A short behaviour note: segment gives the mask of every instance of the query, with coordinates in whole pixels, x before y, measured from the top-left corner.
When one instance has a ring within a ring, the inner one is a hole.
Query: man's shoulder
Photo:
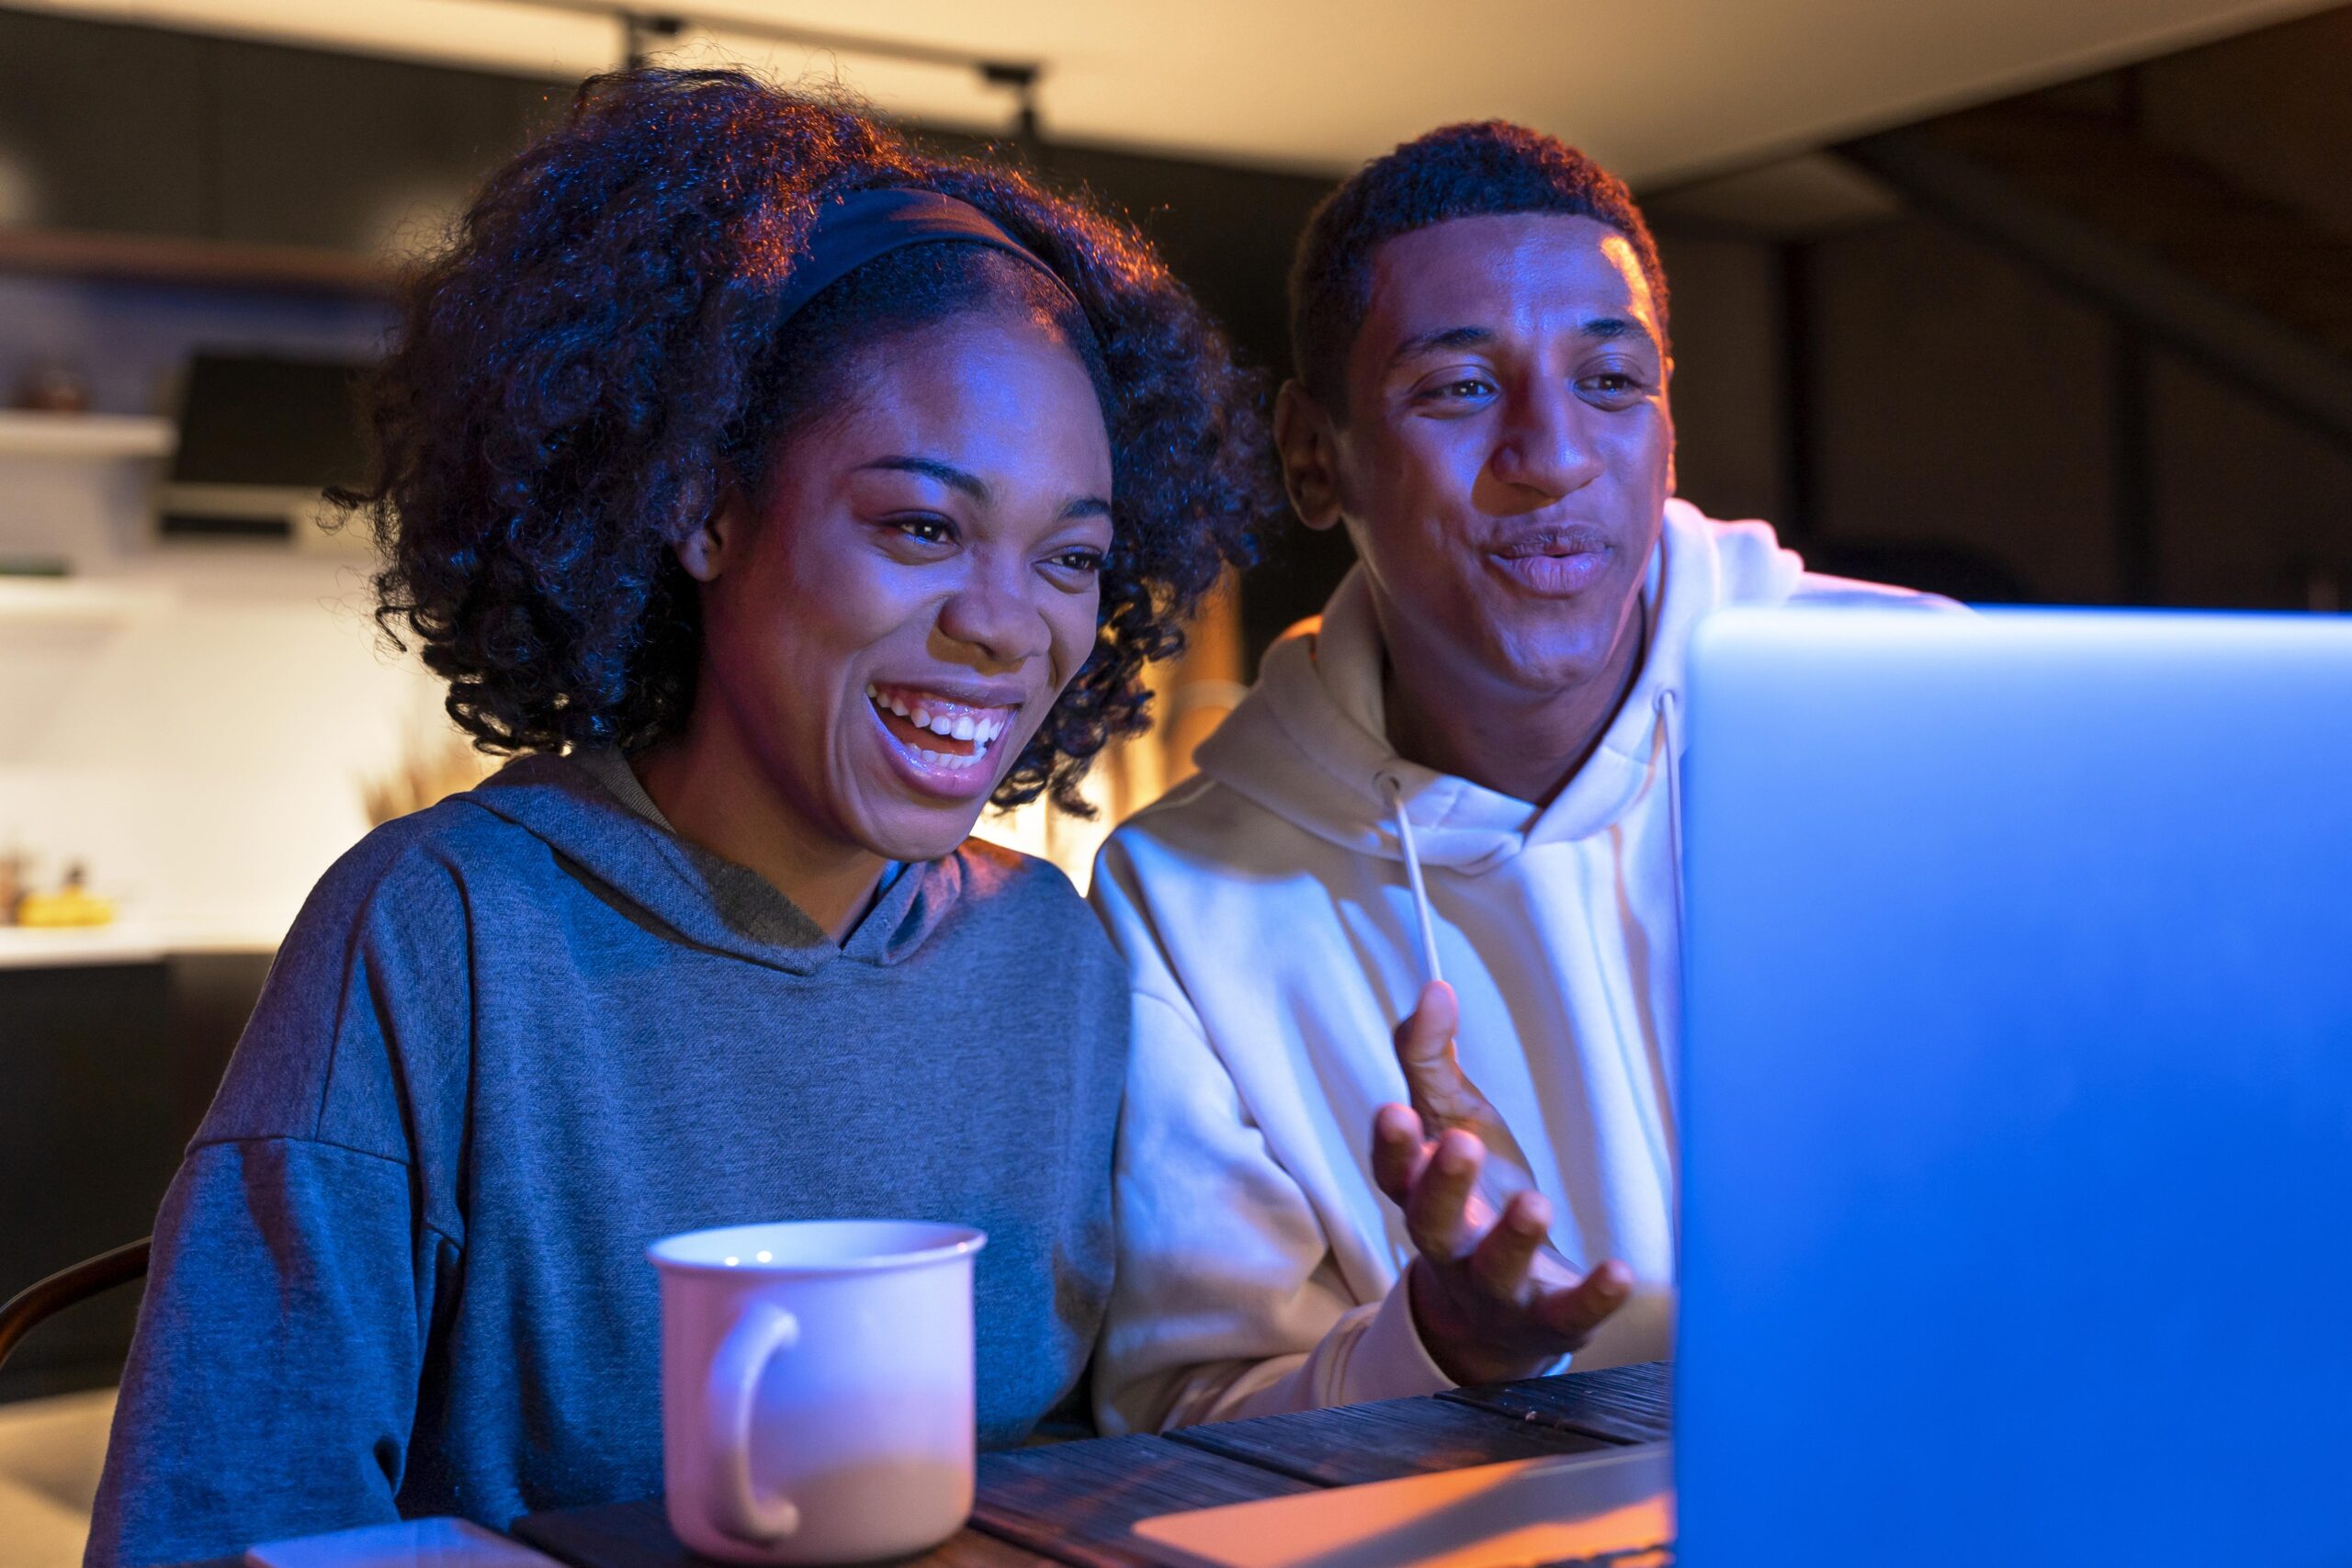
[[[1120,855],[1129,862],[1157,863],[1174,861],[1210,866],[1229,863],[1255,864],[1279,842],[1314,837],[1241,792],[1206,773],[1196,773],[1124,821],[1106,840],[1103,855]]]
[[[1895,585],[1833,575],[1807,569],[1798,549],[1783,542],[1771,524],[1757,519],[1729,520],[1712,518],[1688,502],[1677,497],[1667,505],[1666,545],[1670,559],[1678,550],[1711,563],[1698,574],[1699,594],[1706,609],[1736,605],[1953,611],[1963,608],[1946,597]]]
[[[1900,609],[1949,613],[1964,611],[1965,607],[1945,596],[1894,585],[1807,571],[1802,573],[1787,602],[1790,606],[1811,608]]]
[[[1124,822],[1107,840],[1097,855],[1089,898],[1125,952],[1131,933],[1125,928],[1137,921],[1156,931],[1161,942],[1172,940],[1176,931],[1217,931],[1235,941],[1282,900],[1268,901],[1278,888],[1329,879],[1331,859],[1344,852],[1216,779],[1197,774]]]

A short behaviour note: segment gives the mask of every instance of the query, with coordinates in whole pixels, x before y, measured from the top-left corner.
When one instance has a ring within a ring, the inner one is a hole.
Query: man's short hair
[[[1558,138],[1505,121],[1491,120],[1435,129],[1363,166],[1317,206],[1302,235],[1289,277],[1290,328],[1295,373],[1308,391],[1335,418],[1345,418],[1345,364],[1369,307],[1373,254],[1392,238],[1453,220],[1475,216],[1541,213],[1590,218],[1622,233],[1630,243],[1652,292],[1662,333],[1666,328],[1668,288],[1655,243],[1625,184]]]

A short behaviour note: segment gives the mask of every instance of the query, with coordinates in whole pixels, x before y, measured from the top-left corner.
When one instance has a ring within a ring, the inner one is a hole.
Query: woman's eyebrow
[[[931,479],[984,504],[989,501],[992,493],[987,482],[978,475],[940,459],[910,455],[894,455],[875,459],[860,466],[860,471],[872,470],[911,473]],[[1058,520],[1113,515],[1113,506],[1105,497],[1089,495],[1077,497],[1065,503],[1058,515]]]
[[[989,501],[990,494],[988,484],[978,476],[939,459],[914,456],[889,456],[861,464],[861,469],[911,473],[929,478],[981,502]]]

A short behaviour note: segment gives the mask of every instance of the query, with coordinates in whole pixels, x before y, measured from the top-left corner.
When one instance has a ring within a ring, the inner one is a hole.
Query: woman
[[[197,1559],[265,1539],[434,1513],[502,1525],[526,1511],[658,1493],[657,1304],[648,1240],[715,1223],[822,1216],[947,1217],[989,1230],[976,1295],[982,1440],[1020,1441],[1076,1388],[1108,1290],[1110,1152],[1128,1006],[1123,976],[1092,917],[1053,869],[964,842],[982,805],[1072,793],[1092,754],[1145,722],[1138,672],[1272,507],[1254,396],[1219,336],[1135,235],[1009,173],[925,157],[854,112],[726,73],[636,72],[590,84],[564,128],[492,180],[452,249],[421,276],[380,388],[379,486],[361,498],[386,549],[380,614],[449,684],[448,710],[485,748],[526,753],[480,789],[376,831],[326,875],[289,935],[220,1095],[167,1197],[92,1536],[94,1562]]]

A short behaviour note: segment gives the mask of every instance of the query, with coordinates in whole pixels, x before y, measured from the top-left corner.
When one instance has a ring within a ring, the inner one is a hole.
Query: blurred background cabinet
[[[483,171],[517,150],[570,100],[572,85],[0,10],[0,149],[12,174],[0,191],[0,224],[42,230],[329,249],[374,258],[412,222],[432,223],[457,209]]]
[[[115,1245],[145,1235],[180,1155],[209,1103],[270,963],[268,953],[181,953],[136,962],[0,967],[0,1187],[7,1211],[0,1219],[0,1296]],[[0,1402],[111,1384],[129,1344],[139,1292],[127,1287],[60,1315],[36,1329],[0,1372]]]

